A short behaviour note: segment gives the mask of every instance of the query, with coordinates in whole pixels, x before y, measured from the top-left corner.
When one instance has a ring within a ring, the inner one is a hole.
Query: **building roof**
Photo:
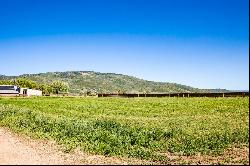
[[[19,94],[19,92],[15,90],[0,90],[0,94]]]
[[[13,88],[13,90],[17,89],[17,86],[13,85],[0,85],[0,90],[12,90]]]

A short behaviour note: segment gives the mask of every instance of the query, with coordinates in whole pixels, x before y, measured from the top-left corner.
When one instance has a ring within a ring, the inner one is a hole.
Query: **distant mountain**
[[[227,91],[234,92],[249,92],[249,90],[229,90]]]
[[[213,89],[212,90],[206,89],[200,89],[184,85],[174,83],[149,81],[126,75],[111,73],[103,73],[91,71],[68,71],[66,72],[51,72],[35,74],[25,74],[18,76],[10,76],[0,75],[0,79],[12,79],[16,78],[25,77],[34,81],[38,83],[49,83],[56,80],[60,80],[68,83],[70,89],[68,90],[72,93],[83,93],[88,90],[94,91],[98,93],[115,93],[119,92],[130,93],[153,93],[157,92],[161,93],[188,92],[224,92],[228,90],[222,89],[217,89],[219,90]]]
[[[229,90],[223,89],[203,89],[204,91],[212,93],[216,93],[229,92]]]

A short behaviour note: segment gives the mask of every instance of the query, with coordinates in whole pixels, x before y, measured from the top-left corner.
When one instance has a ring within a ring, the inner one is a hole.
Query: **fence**
[[[163,93],[155,94],[157,93],[151,94],[141,94],[143,93],[137,94],[132,94],[124,93],[116,94],[114,93],[98,94],[98,97],[249,97],[249,92],[227,92],[223,93]]]

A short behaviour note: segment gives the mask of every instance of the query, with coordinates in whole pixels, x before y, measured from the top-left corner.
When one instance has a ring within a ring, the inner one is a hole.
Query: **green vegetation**
[[[249,98],[90,98],[54,97],[35,97],[33,98],[0,98],[0,125],[8,127],[17,132],[25,133],[34,137],[52,139],[63,145],[65,152],[79,146],[82,150],[97,154],[133,157],[167,162],[163,156],[167,151],[181,155],[192,155],[197,153],[206,154],[219,154],[226,148],[230,146],[237,146],[248,145],[249,139]]]
[[[68,84],[64,82],[60,81],[56,81],[52,82],[50,86],[52,90],[53,93],[58,94],[63,92],[67,92],[69,88]]]
[[[148,81],[134,77],[120,74],[108,73],[103,73],[88,71],[70,71],[66,72],[52,72],[36,74],[27,74],[16,77],[14,76],[6,76],[0,75],[0,79],[8,79],[21,78],[25,77],[38,83],[46,84],[50,84],[54,81],[59,80],[65,82],[69,85],[69,93],[83,94],[106,93],[118,93],[116,92],[125,93],[139,93],[162,92],[167,92],[165,93],[172,92],[210,92],[210,89],[200,89],[175,83],[159,82]],[[213,92],[226,91],[222,89],[214,89]]]
[[[69,87],[67,83],[60,81],[56,80],[49,84],[44,84],[38,83],[29,79],[28,79],[25,77],[20,77],[20,78],[8,80],[6,79],[0,80],[0,85],[16,85],[23,88],[37,89],[42,91],[44,95],[52,93],[57,94],[61,93],[68,92]]]
[[[0,85],[17,85],[24,88],[38,89],[38,85],[33,81],[28,79],[23,78],[19,78],[17,79],[8,80],[4,79],[5,80],[0,80]]]

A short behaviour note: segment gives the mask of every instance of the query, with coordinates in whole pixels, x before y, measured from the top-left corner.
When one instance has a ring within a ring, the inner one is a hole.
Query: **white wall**
[[[23,95],[23,90],[26,89],[27,89],[27,96],[42,96],[42,91],[38,90],[23,88],[20,89],[20,94]]]
[[[27,89],[27,96],[42,96],[42,91],[39,90]]]

